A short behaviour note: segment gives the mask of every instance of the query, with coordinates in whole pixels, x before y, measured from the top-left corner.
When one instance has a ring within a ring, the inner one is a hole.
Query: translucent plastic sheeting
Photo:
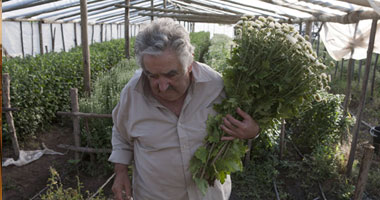
[[[358,60],[365,59],[367,56],[367,51],[369,44],[369,39],[371,27],[372,20],[361,20],[358,25],[357,32],[354,40],[355,24],[326,23],[323,26],[320,33],[321,38],[330,56],[335,60],[350,59],[351,53],[351,49],[354,48],[354,53],[352,56],[353,59]],[[380,53],[380,21],[378,21],[373,53]]]
[[[76,26],[76,33],[77,45],[81,45],[81,28],[79,23],[66,23],[64,24],[42,24],[43,53],[46,53],[46,48],[48,52],[53,51],[53,42],[52,37],[54,37],[54,52],[60,52],[64,50],[68,51],[75,46],[75,35],[74,26]],[[2,33],[3,48],[6,50],[7,54],[13,57],[18,56],[22,56],[21,35],[20,22],[3,21],[3,28]],[[112,39],[124,38],[124,24],[103,24],[103,40],[101,40],[101,25],[88,25],[88,40],[89,44],[104,41],[109,41]],[[39,30],[37,22],[21,22],[23,34],[22,35],[24,51],[24,56],[40,54]],[[64,37],[62,39],[62,29]],[[130,36],[132,36],[132,32],[130,32]],[[131,24],[131,29],[134,27]]]
[[[48,149],[42,142],[42,144],[44,148],[43,150],[38,150],[26,151],[20,150],[18,160],[14,160],[13,158],[5,158],[5,161],[1,163],[3,167],[6,167],[10,165],[23,166],[41,158],[44,154],[53,155],[63,155],[65,154],[58,152],[53,151],[55,150]]]

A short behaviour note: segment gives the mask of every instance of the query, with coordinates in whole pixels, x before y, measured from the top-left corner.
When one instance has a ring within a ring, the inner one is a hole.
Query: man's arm
[[[260,129],[258,124],[254,121],[250,115],[243,111],[239,108],[237,108],[237,112],[243,119],[244,120],[240,121],[236,119],[229,114],[225,117],[223,119],[223,124],[221,125],[221,129],[225,132],[229,134],[231,136],[226,136],[222,137],[222,140],[232,140],[237,138],[244,139],[250,139],[255,138],[258,136],[259,132]]]
[[[112,188],[113,194],[114,192],[115,198],[117,200],[122,200],[127,199],[127,200],[131,199],[132,196],[131,191],[131,185],[130,180],[128,174],[128,165],[117,163],[115,163],[114,172],[115,170],[115,179]],[[124,194],[125,192],[125,196]]]

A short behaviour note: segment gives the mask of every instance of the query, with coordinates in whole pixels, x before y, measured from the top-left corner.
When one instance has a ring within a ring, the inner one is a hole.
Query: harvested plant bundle
[[[296,116],[302,108],[310,104],[312,98],[318,98],[317,91],[323,89],[328,85],[327,75],[320,72],[327,67],[319,62],[309,43],[288,24],[280,24],[271,18],[260,17],[256,20],[252,20],[248,17],[243,17],[235,29],[236,33],[235,46],[231,53],[231,57],[228,61],[228,66],[223,72],[223,76],[227,98],[220,104],[213,106],[219,114],[215,116],[210,116],[207,121],[207,130],[208,134],[205,139],[205,144],[196,151],[190,163],[190,171],[199,189],[205,194],[209,185],[213,185],[216,178],[224,183],[226,176],[232,172],[241,171],[242,167],[241,157],[245,154],[246,150],[245,142],[241,140],[225,141],[219,139],[225,134],[221,129],[222,119],[226,114],[230,114],[236,118],[241,119],[235,112],[238,106],[258,122],[262,131],[272,126],[274,120],[288,118]]]

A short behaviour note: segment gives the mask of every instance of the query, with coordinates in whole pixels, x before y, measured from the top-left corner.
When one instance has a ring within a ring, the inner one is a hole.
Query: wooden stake
[[[91,44],[93,44],[94,40],[94,25],[92,25],[92,33]]]
[[[125,57],[128,59],[130,59],[130,47],[129,30],[129,17],[130,13],[129,8],[125,8],[125,31],[124,35],[125,41]],[[130,6],[130,0],[125,0],[125,4],[126,6]]]
[[[358,76],[358,87],[360,86],[360,82],[362,67],[362,62],[364,61],[360,60],[359,61]]]
[[[377,54],[375,60],[373,71],[372,81],[371,82],[371,99],[373,99],[373,94],[375,82],[376,72],[377,64],[379,56],[379,54]]]
[[[285,149],[285,124],[286,124],[285,120],[282,120],[281,128],[280,139],[280,154],[279,152],[280,156],[279,154],[280,161],[283,157],[283,156]]]
[[[66,52],[65,44],[64,33],[63,28],[63,24],[60,24],[61,28],[61,34],[63,47],[63,51]]]
[[[103,42],[103,25],[105,24],[101,24],[101,34],[100,32],[101,36],[100,39],[101,37],[101,42]]]
[[[90,53],[88,41],[88,30],[87,9],[87,0],[80,0],[81,20],[81,29],[82,49],[83,58],[84,78],[84,91],[87,96],[91,96],[91,78],[90,57]]]
[[[58,110],[57,115],[61,115],[73,117],[74,116],[90,118],[112,118],[112,114],[103,114],[91,113],[75,112],[63,112],[59,111]]]
[[[23,42],[24,44],[23,39],[23,34],[22,23],[20,20],[20,29],[21,43],[22,53],[23,59],[25,57],[24,46]]]
[[[154,4],[153,0],[151,0],[151,8],[153,9],[154,8]],[[152,13],[151,20],[152,22],[154,19],[153,14],[153,10],[151,10],[151,15]]]
[[[250,157],[252,146],[252,140],[254,139],[249,139],[248,142],[248,151],[246,153],[244,162],[244,166],[247,167],[249,165],[250,161]]]
[[[76,116],[75,116],[72,118],[73,122],[73,130],[74,142],[75,146],[79,148],[81,143],[80,140],[80,118]],[[79,112],[78,93],[78,89],[76,88],[72,88],[70,89],[71,105],[71,109],[73,113],[78,112]],[[75,155],[75,159],[78,160],[80,159],[79,153],[76,152]]]
[[[34,33],[33,26],[33,22],[30,22],[31,26],[31,54],[33,57],[34,53]]]
[[[11,137],[13,149],[17,159],[19,158],[19,153],[20,151],[18,142],[17,137],[16,130],[14,124],[13,115],[11,111],[9,111],[5,113],[8,126],[8,130]],[[2,94],[4,106],[6,108],[11,108],[10,88],[10,78],[8,73],[4,73],[2,76],[2,88],[3,92]]]
[[[348,108],[350,103],[351,97],[351,86],[353,70],[354,61],[352,58],[352,57],[354,53],[355,48],[352,48],[351,50],[350,57],[348,65],[347,76],[348,74],[347,79],[346,90],[344,102],[343,106],[344,108],[344,116],[347,116],[348,112]],[[360,23],[356,23],[353,37],[353,41],[355,41],[356,37],[356,36],[358,25]]]
[[[306,25],[305,36],[306,34],[309,38],[309,40],[307,41],[311,42],[312,38],[312,30],[313,22],[309,21],[305,23],[307,24]]]
[[[42,21],[40,21],[38,22],[39,32],[39,40],[40,50],[40,54],[42,55],[44,54],[43,45],[43,38],[42,25]]]
[[[54,52],[55,48],[55,37],[56,29],[54,26],[54,32],[53,29],[53,24],[50,24],[51,35],[52,41],[52,48],[51,52]]]
[[[92,153],[110,153],[113,151],[110,149],[97,149],[85,147],[78,147],[70,145],[63,144],[59,144],[58,146],[57,144],[57,147],[70,150],[75,151],[75,155],[80,154],[77,152]]]
[[[371,165],[374,149],[375,148],[371,145],[368,144],[364,146],[364,152],[361,164],[357,183],[356,184],[354,196],[353,200],[361,200],[364,192],[368,177],[368,173]]]
[[[346,170],[346,174],[347,176],[351,176],[352,167],[354,160],[357,142],[357,138],[359,133],[361,121],[362,116],[365,105],[365,99],[367,91],[368,81],[370,69],[370,67],[374,45],[375,36],[376,34],[377,20],[372,20],[371,31],[369,41],[369,45],[367,53],[367,59],[365,72],[363,80],[362,87],[359,104],[356,122],[355,127],[354,125],[353,137],[350,151],[349,158]]]
[[[337,70],[338,72],[339,61],[336,61],[335,66],[334,79],[336,78]]]
[[[77,27],[76,23],[73,23],[74,27],[74,39],[75,47],[79,46],[78,45],[77,36]]]

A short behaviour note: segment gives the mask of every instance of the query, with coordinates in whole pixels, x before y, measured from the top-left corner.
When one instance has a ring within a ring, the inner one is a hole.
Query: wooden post
[[[104,30],[105,34],[104,33],[105,36],[105,41],[107,41],[107,24],[104,24],[105,32]]]
[[[65,44],[64,33],[63,28],[63,24],[62,23],[60,24],[61,28],[61,34],[63,47],[63,51],[66,52]]]
[[[362,68],[362,60],[359,60],[358,75],[358,88],[360,85],[361,72]]]
[[[151,0],[151,8],[154,8],[154,2],[155,1]],[[154,19],[153,15],[152,17],[151,15],[151,21],[155,20]],[[151,12],[152,16],[153,14],[153,9]]]
[[[88,33],[87,6],[87,0],[80,0],[81,20],[81,29],[82,49],[83,56],[84,80],[84,91],[87,96],[91,96],[91,81],[90,54],[88,42]]]
[[[351,59],[349,59],[347,74],[348,75],[347,78],[346,91],[344,101],[343,108],[344,106],[344,116],[347,116],[348,108],[350,103],[351,97],[351,90],[352,74],[352,70],[354,61],[351,57]],[[351,52],[351,56],[352,58],[353,51]]]
[[[125,55],[127,59],[130,59],[130,47],[129,30],[129,15],[130,13],[129,8],[125,8],[125,31],[124,35],[125,41]],[[130,5],[130,0],[125,0],[125,5],[128,6]]]
[[[377,54],[375,60],[373,71],[372,81],[371,82],[371,99],[373,99],[373,94],[375,82],[376,72],[377,64],[379,56],[379,54]]]
[[[336,78],[337,70],[338,72],[339,61],[336,61],[335,66],[334,78]]]
[[[363,80],[361,93],[359,103],[358,112],[356,116],[357,117],[355,127],[354,125],[353,137],[350,151],[349,158],[346,170],[346,175],[349,176],[351,175],[352,167],[354,160],[357,142],[357,138],[359,133],[362,115],[365,105],[365,99],[367,91],[368,81],[369,77],[370,67],[374,45],[375,35],[376,35],[377,19],[373,19],[375,20],[372,20],[371,31],[369,41],[369,45],[367,53],[367,58],[365,72]]]
[[[347,77],[347,81],[345,97],[343,106],[344,108],[344,116],[347,116],[348,112],[348,108],[350,103],[351,95],[351,86],[353,70],[354,61],[352,58],[352,57],[354,53],[354,47],[352,47],[350,55],[349,63],[348,64]],[[359,23],[356,23],[353,37],[353,41],[355,41],[356,37],[357,30],[358,26]]]
[[[25,55],[24,48],[23,42],[24,44],[23,39],[23,34],[22,23],[20,20],[20,31],[21,41],[22,55],[24,59]]]
[[[40,54],[42,55],[44,54],[43,45],[43,40],[42,25],[42,21],[40,21],[38,22],[39,32],[39,40],[40,50]]]
[[[302,34],[302,20],[299,24],[299,34],[303,35]]]
[[[110,25],[110,29],[111,35],[110,40],[114,39],[113,38],[113,33],[112,26],[112,22]]]
[[[33,22],[30,22],[31,26],[31,54],[33,57],[34,53],[34,33],[33,26]]]
[[[8,126],[8,130],[11,137],[13,149],[17,159],[19,158],[19,153],[20,151],[16,133],[16,130],[14,125],[13,116],[11,111],[9,111],[5,113]],[[2,86],[3,92],[2,94],[4,106],[6,108],[11,108],[11,105],[10,100],[11,102],[10,95],[10,78],[8,73],[4,73],[2,76]]]
[[[101,29],[100,36],[101,34],[100,38],[100,41],[103,42],[103,25],[105,24],[101,24]]]
[[[167,0],[163,0],[163,6],[165,10],[166,8]]]
[[[367,181],[368,175],[369,170],[371,165],[374,149],[375,148],[371,145],[368,144],[364,146],[364,152],[360,168],[358,179],[356,184],[354,196],[353,200],[361,200],[364,192]]]
[[[76,147],[80,147],[80,119],[78,116],[74,116],[72,117],[73,123],[73,129],[74,143]],[[70,89],[71,105],[71,109],[73,113],[75,112],[79,112],[78,93],[78,89],[76,88],[72,88]],[[75,152],[75,159],[78,160],[80,159],[79,154],[80,153]]]
[[[76,23],[73,23],[74,27],[74,39],[75,47],[79,46],[78,45],[77,36],[77,28]]]
[[[54,26],[54,32],[53,29],[53,24],[50,24],[51,35],[52,41],[52,50],[50,51],[54,52],[55,48],[55,37],[56,29]]]
[[[342,79],[343,75],[344,59],[342,58],[341,68],[340,75],[340,79]]]
[[[280,154],[279,152],[280,156],[279,154],[280,161],[283,157],[283,156],[285,148],[285,122],[286,124],[285,120],[282,120],[281,128],[280,139]]]
[[[93,44],[94,40],[94,25],[92,25],[92,33],[91,44]]]
[[[309,21],[307,22],[306,23],[305,37],[307,35],[309,38],[308,42],[309,41],[310,43],[312,39],[311,35],[312,37],[312,28],[313,22]]]
[[[244,162],[244,166],[247,167],[249,165],[250,161],[250,157],[252,146],[252,140],[254,139],[249,139],[248,142],[248,151],[246,153]]]

